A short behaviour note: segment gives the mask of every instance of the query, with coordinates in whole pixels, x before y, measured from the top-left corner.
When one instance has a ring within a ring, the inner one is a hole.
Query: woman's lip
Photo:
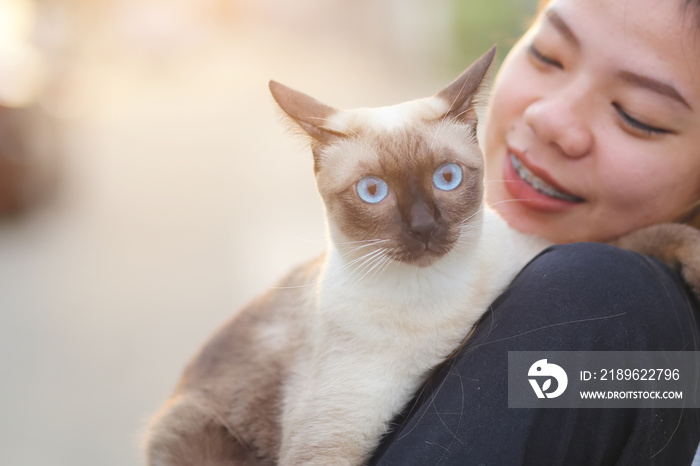
[[[526,153],[512,148],[508,148],[509,154],[513,154],[525,168],[538,178],[539,178],[556,190],[571,198],[576,198],[580,203],[583,199],[568,191],[559,184],[547,171],[528,160]]]
[[[519,177],[540,193],[547,195],[551,197],[572,202],[582,202],[582,199],[567,192],[546,181],[542,178],[536,175],[519,159],[513,153],[509,153],[510,161]]]
[[[585,200],[566,191],[545,171],[539,167],[527,163],[522,152],[509,148],[505,156],[503,171],[504,183],[506,189],[514,199],[526,206],[536,210],[551,212],[557,212],[569,209],[585,201]],[[554,197],[546,194],[536,189],[529,183],[522,179],[513,165],[511,158],[511,154],[531,173],[565,196]]]

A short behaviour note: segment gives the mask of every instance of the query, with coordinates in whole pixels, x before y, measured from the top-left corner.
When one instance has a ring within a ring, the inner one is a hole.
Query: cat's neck
[[[487,206],[485,209],[484,222],[490,225],[484,228],[491,232],[497,239],[498,243],[493,247],[502,247],[512,256],[508,268],[517,267],[518,271],[540,252],[551,245],[551,241],[535,235],[534,234],[524,233],[512,227],[493,209]],[[484,238],[486,242],[489,238]]]
[[[505,288],[520,269],[547,244],[513,229],[489,207],[483,207],[478,217],[451,251],[430,266],[422,267],[391,260],[385,263],[364,264],[343,254],[343,245],[331,242],[324,271],[321,278],[319,302],[323,312],[343,314],[347,312],[356,318],[366,310],[368,319],[386,322],[397,317],[404,322],[412,322],[418,326],[434,323],[438,313],[447,321],[461,318],[465,308],[472,309],[480,314]]]

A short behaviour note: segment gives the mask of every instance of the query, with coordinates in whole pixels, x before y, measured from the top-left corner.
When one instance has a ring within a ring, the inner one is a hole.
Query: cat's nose
[[[431,236],[437,225],[435,216],[429,206],[425,202],[420,202],[414,204],[411,208],[411,219],[409,225],[409,230],[410,234],[426,243],[429,241]]]

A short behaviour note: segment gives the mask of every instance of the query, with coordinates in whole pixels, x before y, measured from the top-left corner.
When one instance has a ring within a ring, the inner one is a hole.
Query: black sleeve
[[[698,350],[700,345],[700,326],[697,303],[674,271],[650,258],[602,244],[580,243],[549,248],[528,264],[482,318],[471,338],[458,354],[438,368],[417,397],[395,421],[392,429],[382,441],[370,463],[384,466],[429,465],[690,465],[700,437],[700,409],[518,409],[507,407],[507,351],[653,351]]]

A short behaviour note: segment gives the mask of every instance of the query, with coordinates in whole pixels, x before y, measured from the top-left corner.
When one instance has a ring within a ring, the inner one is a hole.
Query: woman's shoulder
[[[526,266],[494,304],[486,319],[489,330],[479,338],[493,338],[495,328],[502,338],[514,338],[529,346],[552,350],[668,350],[697,349],[700,326],[698,315],[698,304],[676,271],[650,257],[601,243],[574,243],[553,246],[543,251]]]
[[[607,279],[614,278],[614,282],[632,284],[650,274],[656,276],[660,273],[671,275],[675,281],[678,276],[673,270],[657,260],[639,253],[603,243],[589,242],[581,242],[551,246],[545,249],[528,263],[523,269],[523,271],[547,273],[549,269],[565,276],[574,277],[582,274],[593,278],[605,273]]]

